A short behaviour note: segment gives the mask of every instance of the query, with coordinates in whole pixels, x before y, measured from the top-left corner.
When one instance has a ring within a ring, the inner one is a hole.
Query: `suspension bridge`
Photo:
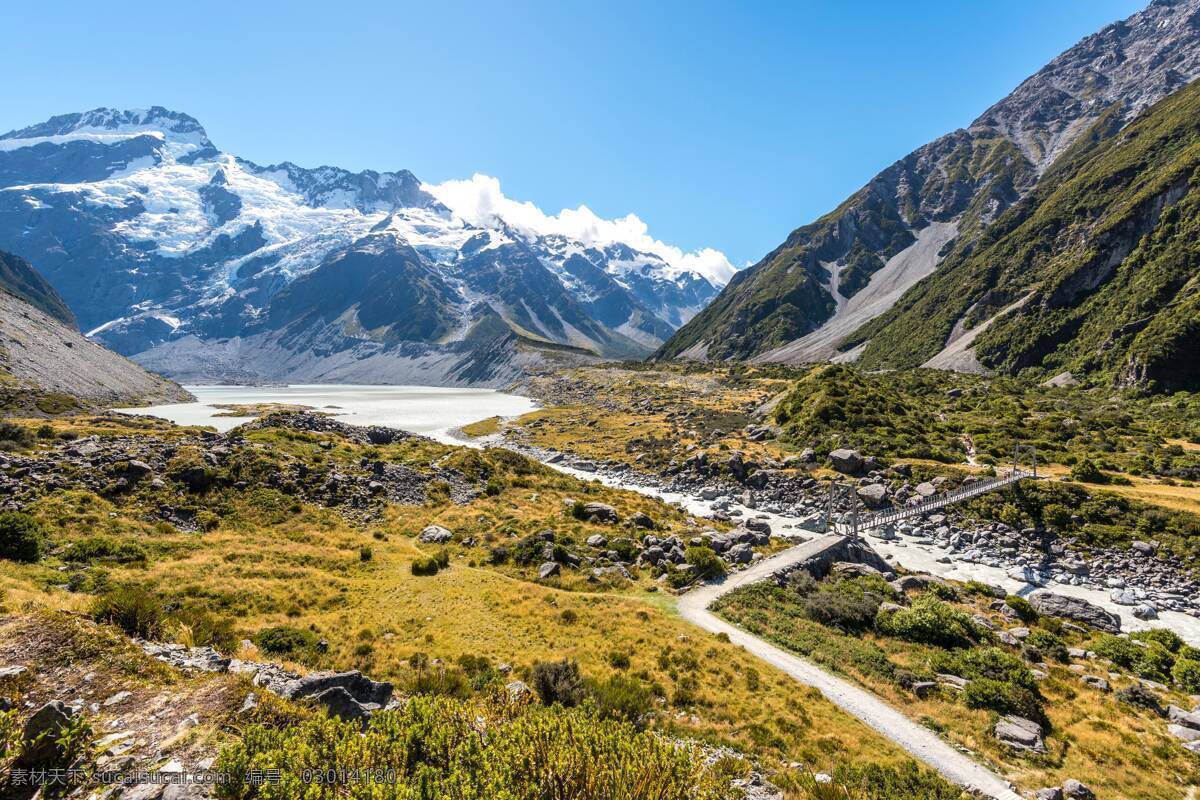
[[[867,513],[854,486],[839,482],[830,483],[830,493],[824,520],[824,530],[857,538],[861,532],[895,524],[1014,484],[1021,480],[1037,478],[1037,452],[1033,446],[1019,445],[1015,448],[1011,467],[1006,474],[967,483],[956,489],[945,493],[933,495],[919,502]],[[838,509],[847,505],[845,512]]]

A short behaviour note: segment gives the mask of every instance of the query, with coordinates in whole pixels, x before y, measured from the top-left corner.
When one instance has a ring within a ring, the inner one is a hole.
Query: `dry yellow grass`
[[[1095,485],[1076,482],[1076,485],[1091,489],[1100,488],[1104,491],[1174,510],[1200,513],[1200,486],[1172,485],[1138,476],[1125,475],[1132,485],[1108,484],[1099,487]],[[1061,464],[1039,465],[1039,474],[1044,474],[1050,477],[1059,478],[1070,475],[1070,468]]]

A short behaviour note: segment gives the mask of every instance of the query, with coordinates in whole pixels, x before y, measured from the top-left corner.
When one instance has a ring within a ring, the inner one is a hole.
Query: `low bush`
[[[1188,658],[1178,658],[1172,668],[1171,673],[1172,679],[1182,691],[1193,694],[1200,693],[1200,660]]]
[[[1040,699],[1032,691],[1012,683],[988,678],[978,678],[968,682],[962,693],[962,699],[969,708],[986,709],[1002,714],[1011,714],[1033,720],[1045,725],[1047,721]]]
[[[997,647],[979,647],[945,653],[938,653],[933,660],[933,667],[936,672],[948,673],[972,680],[981,678],[1008,683],[1035,692],[1037,684],[1031,671],[1021,660]]]
[[[12,451],[25,449],[31,447],[34,443],[34,437],[27,428],[16,423],[0,420],[0,450]]]
[[[721,576],[725,574],[726,570],[724,563],[717,553],[708,547],[700,546],[690,546],[685,549],[685,562],[694,567],[694,574],[700,581]]]
[[[1155,715],[1162,716],[1164,712],[1158,697],[1152,690],[1140,684],[1134,684],[1117,691],[1114,696],[1119,702],[1152,711]]]
[[[584,681],[578,665],[574,660],[565,659],[557,662],[538,662],[533,665],[531,672],[531,686],[545,706],[557,704],[567,707],[573,707],[581,702],[585,694]]]
[[[719,800],[728,796],[728,778],[705,765],[698,752],[620,721],[600,718],[584,709],[527,707],[447,698],[415,697],[398,710],[375,713],[365,730],[359,723],[320,717],[302,723],[272,727],[250,724],[221,752],[214,769],[231,777],[216,788],[221,800],[275,799],[334,794],[388,800],[407,798],[506,798],[510,800],[534,800],[545,797],[608,797],[626,800]],[[314,792],[304,777],[346,763],[365,776],[381,775],[381,780],[350,784],[349,791]],[[251,772],[279,774],[278,784],[251,780]]]
[[[619,720],[641,726],[654,707],[654,696],[649,687],[635,678],[619,674],[615,674],[603,681],[589,681],[587,685],[588,693],[597,710],[602,717]]]
[[[42,556],[45,545],[45,539],[42,528],[35,518],[25,513],[12,511],[0,513],[0,558],[10,560],[30,563],[38,561]]]
[[[872,626],[883,598],[874,592],[864,590],[861,583],[851,578],[824,583],[803,598],[802,605],[806,616],[816,622],[848,632],[856,632],[866,630]]]
[[[68,562],[81,563],[90,563],[98,561],[108,561],[118,563],[130,563],[147,562],[148,555],[142,546],[134,542],[120,541],[104,535],[93,535],[72,543],[64,550],[62,558]]]
[[[1185,644],[1181,637],[1172,630],[1163,628],[1156,628],[1131,633],[1130,638],[1147,643],[1157,643],[1171,653],[1178,653]]]
[[[315,649],[318,641],[317,635],[310,630],[287,626],[276,626],[260,631],[255,637],[255,642],[264,651],[273,655],[298,656]]]
[[[1130,639],[1107,634],[1102,634],[1092,647],[1098,656],[1108,659],[1118,666],[1131,671],[1140,677],[1157,681],[1170,680],[1176,656],[1160,644],[1152,642],[1143,646]]]
[[[421,557],[414,560],[411,564],[411,573],[415,576],[429,576],[436,575],[439,570],[439,565],[436,559],[432,557]]]
[[[1050,632],[1040,629],[1033,629],[1025,641],[1028,645],[1037,649],[1043,657],[1061,663],[1068,663],[1070,659],[1068,649],[1062,639]]]
[[[1026,623],[1032,623],[1037,621],[1039,615],[1030,602],[1023,597],[1016,595],[1007,595],[1004,600],[1005,604],[1016,613],[1019,619]]]
[[[118,626],[129,635],[149,639],[155,638],[160,634],[165,615],[163,603],[159,596],[142,587],[133,585],[120,585],[109,590],[98,596],[93,603],[91,611],[94,618],[101,622]]]
[[[875,626],[881,633],[914,642],[949,648],[968,647],[983,638],[984,634],[969,615],[929,595],[916,600],[910,608],[878,613]]]

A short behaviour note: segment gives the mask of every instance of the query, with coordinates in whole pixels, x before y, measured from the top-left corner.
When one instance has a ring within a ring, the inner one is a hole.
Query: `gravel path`
[[[776,572],[805,559],[808,555],[807,548],[801,545],[764,560],[744,571],[730,576],[721,583],[703,585],[681,596],[677,605],[681,615],[690,622],[713,633],[726,633],[731,641],[804,684],[818,689],[833,703],[886,737],[954,783],[998,800],[1021,800],[1019,796],[1002,777],[957,750],[934,733],[910,719],[871,693],[831,674],[803,659],[791,654],[728,623],[708,611],[708,606],[719,597],[741,586],[764,579]]]

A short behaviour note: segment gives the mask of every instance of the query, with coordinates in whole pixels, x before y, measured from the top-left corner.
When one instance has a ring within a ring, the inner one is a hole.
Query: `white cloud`
[[[641,251],[655,254],[664,260],[676,272],[691,271],[701,275],[718,286],[723,286],[737,270],[721,251],[710,248],[689,252],[651,237],[646,223],[632,213],[616,219],[603,219],[583,204],[575,209],[563,209],[556,215],[548,215],[531,202],[514,200],[503,195],[498,178],[476,173],[470,180],[451,180],[435,185],[427,184],[423,187],[466,223],[490,228],[502,221],[510,226],[540,235],[559,234],[593,246],[619,242]]]

